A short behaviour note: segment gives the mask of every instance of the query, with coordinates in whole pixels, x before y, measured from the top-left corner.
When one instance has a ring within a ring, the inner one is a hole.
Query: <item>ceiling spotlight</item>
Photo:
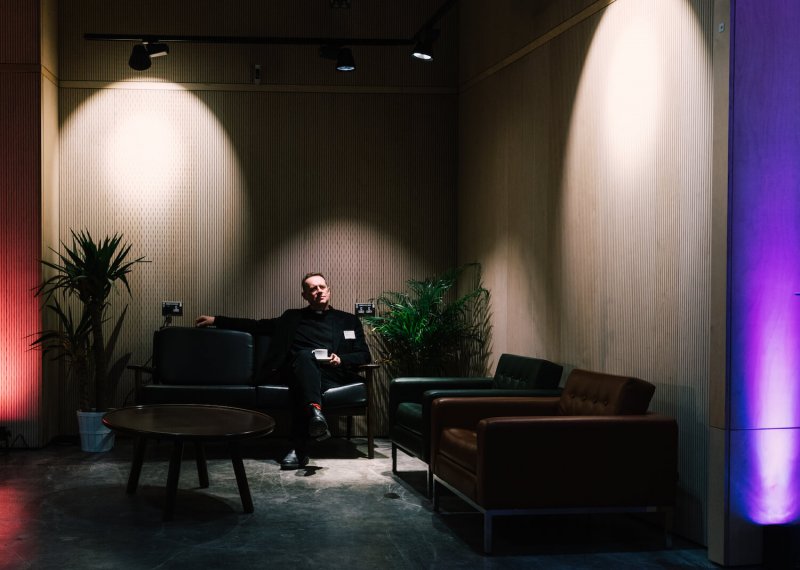
[[[336,69],[339,71],[347,72],[355,70],[355,65],[353,55],[351,49],[345,47],[338,50]]]
[[[336,70],[347,72],[355,70],[355,65],[352,51],[346,47],[342,47],[338,45],[324,44],[319,47],[319,56],[322,58],[336,60]]]
[[[151,58],[168,55],[169,51],[168,45],[164,43],[152,43],[142,42],[142,43],[134,45],[129,60],[129,65],[133,70],[141,71],[151,68]]]
[[[433,56],[432,45],[439,35],[439,30],[430,29],[426,29],[418,34],[416,43],[412,53],[413,57],[425,61],[433,61]]]
[[[412,53],[413,57],[425,61],[432,61],[433,59],[431,42],[426,42],[420,41],[416,43],[416,44]]]
[[[137,44],[133,46],[131,55],[128,62],[130,67],[135,70],[140,71],[148,69],[151,65],[150,57],[144,44]]]

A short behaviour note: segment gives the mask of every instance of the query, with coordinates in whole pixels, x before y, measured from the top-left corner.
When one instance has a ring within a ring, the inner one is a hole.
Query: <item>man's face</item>
[[[312,276],[305,280],[303,284],[303,291],[302,296],[309,304],[313,308],[318,310],[327,308],[330,297],[330,291],[324,278],[320,276]]]

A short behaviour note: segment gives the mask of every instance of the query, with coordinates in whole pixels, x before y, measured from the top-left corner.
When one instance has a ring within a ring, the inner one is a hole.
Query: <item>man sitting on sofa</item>
[[[199,327],[215,326],[219,328],[237,330],[272,337],[262,373],[263,379],[288,385],[296,405],[293,415],[292,430],[294,448],[281,461],[281,469],[298,469],[308,464],[307,445],[309,436],[319,441],[331,436],[321,408],[321,393],[329,388],[359,381],[353,367],[372,362],[360,320],[355,315],[334,309],[330,304],[330,290],[326,278],[320,273],[309,273],[301,279],[302,296],[308,304],[307,308],[286,310],[280,317],[261,320],[202,315],[198,317],[195,324]],[[326,349],[329,357],[321,359],[313,353],[317,349]]]

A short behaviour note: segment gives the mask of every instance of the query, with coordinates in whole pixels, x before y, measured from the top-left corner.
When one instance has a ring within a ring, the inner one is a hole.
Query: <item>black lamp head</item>
[[[165,43],[150,43],[143,41],[142,43],[134,45],[129,60],[129,65],[133,70],[142,71],[151,67],[152,62],[152,58],[164,56],[168,55],[169,51],[169,46]]]
[[[425,61],[433,61],[433,52],[432,47],[433,43],[438,37],[440,32],[437,30],[428,28],[424,30],[418,35],[416,43],[412,53],[413,57]]]
[[[319,56],[322,58],[336,60],[336,70],[345,72],[355,70],[355,64],[352,52],[349,48],[338,45],[322,45],[319,49]]]
[[[138,71],[142,71],[151,67],[151,60],[146,48],[145,44],[135,44],[133,47],[128,63],[131,68]]]
[[[337,57],[337,62],[336,67],[338,71],[348,72],[355,70],[355,64],[352,52],[349,48],[344,47],[339,49]]]

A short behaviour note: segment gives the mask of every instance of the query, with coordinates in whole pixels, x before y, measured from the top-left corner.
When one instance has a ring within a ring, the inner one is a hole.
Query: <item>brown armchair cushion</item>
[[[634,415],[646,413],[656,386],[637,378],[612,375],[578,369],[574,369],[569,375],[559,403],[559,414],[564,416],[609,415]]]

